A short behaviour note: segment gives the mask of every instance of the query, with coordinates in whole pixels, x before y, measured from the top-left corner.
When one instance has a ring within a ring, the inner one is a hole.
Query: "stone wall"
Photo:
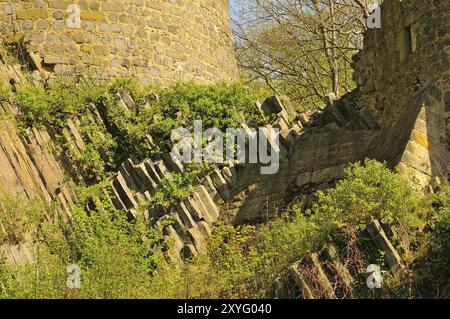
[[[382,133],[380,139],[375,141],[370,155],[380,160],[386,160],[392,167],[400,163],[402,171],[418,179],[422,187],[430,183],[436,186],[440,182],[448,180],[450,171],[449,149],[450,137],[450,2],[438,0],[428,1],[406,0],[385,1],[382,7],[382,28],[369,30],[365,33],[364,48],[354,59],[355,79],[359,88],[358,103],[369,107],[380,124]]]
[[[77,1],[57,0],[0,1],[0,28],[2,36],[17,39],[22,35],[27,50],[32,57],[37,67],[62,76],[72,76],[78,73],[91,76],[105,78],[116,76],[134,76],[146,83],[161,84],[165,85],[173,82],[194,80],[201,83],[233,80],[237,78],[237,69],[232,42],[228,0],[107,0],[83,0]],[[81,28],[69,27],[68,21],[72,12],[66,9],[75,3],[80,7]]]

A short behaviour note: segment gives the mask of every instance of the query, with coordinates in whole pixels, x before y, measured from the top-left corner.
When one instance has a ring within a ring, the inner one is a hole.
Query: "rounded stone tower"
[[[0,22],[2,37],[22,38],[26,52],[45,69],[59,76],[71,76],[75,74],[87,74],[99,78],[110,78],[116,76],[133,76],[145,83],[150,83],[166,85],[176,81],[188,81],[193,80],[200,83],[235,80],[237,76],[237,69],[232,42],[228,0],[43,0],[17,0],[13,1],[0,1]]]

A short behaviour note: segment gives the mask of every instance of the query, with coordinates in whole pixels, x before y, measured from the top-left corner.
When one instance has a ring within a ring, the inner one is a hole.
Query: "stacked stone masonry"
[[[236,80],[237,70],[232,42],[228,0],[82,0],[78,1],[58,0],[16,1],[0,1],[0,29],[2,38],[19,40],[23,41],[25,53],[31,56],[35,67],[49,71],[59,76],[88,75],[97,78],[110,78],[116,76],[133,76],[146,83],[167,85],[176,81],[195,81],[202,83]],[[73,23],[74,3],[80,10],[80,24]]]
[[[380,160],[385,160],[392,166],[399,164],[402,171],[411,178],[417,179],[422,188],[429,184],[435,187],[449,179],[450,167],[450,2],[438,0],[423,1],[413,0],[385,0],[382,9],[382,28],[369,30],[364,35],[364,48],[354,59],[354,78],[359,87],[358,104],[367,106],[371,110],[381,127],[381,137],[374,141],[369,155]]]

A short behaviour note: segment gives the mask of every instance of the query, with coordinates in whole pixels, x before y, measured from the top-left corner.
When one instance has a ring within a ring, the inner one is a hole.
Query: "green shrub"
[[[372,218],[378,218],[412,235],[427,222],[431,225],[431,231],[411,243],[421,246],[413,250],[415,264],[412,268],[430,296],[448,296],[448,276],[450,225],[450,199],[448,190],[426,197],[415,192],[411,186],[380,163],[367,160],[364,165],[354,164],[346,172],[346,177],[333,188],[319,193],[311,211],[303,212],[301,203],[294,204],[278,218],[258,226],[243,225],[235,227],[224,224],[217,224],[204,252],[183,264],[171,264],[162,256],[168,245],[162,239],[162,235],[141,218],[134,222],[127,221],[123,212],[115,210],[101,191],[103,184],[81,189],[78,193],[81,204],[88,198],[93,198],[96,209],[86,212],[83,206],[74,207],[71,225],[56,217],[49,220],[33,219],[32,227],[23,227],[21,222],[8,229],[40,229],[34,232],[40,258],[34,264],[25,266],[11,266],[0,262],[0,293],[1,297],[54,298],[253,298],[270,297],[278,279],[286,273],[287,267],[310,252],[317,251],[339,234],[352,233],[366,225]],[[79,264],[82,271],[82,287],[78,290],[70,290],[65,287],[67,265],[73,262]],[[174,175],[162,197],[169,201],[177,197],[176,201],[183,199],[186,193],[176,193],[190,184],[180,176]]]
[[[131,222],[127,220],[124,213],[114,209],[106,197],[97,197],[95,211],[86,212],[82,205],[72,207],[72,217],[70,223],[55,211],[48,219],[33,220],[33,228],[36,232],[26,232],[31,235],[26,242],[33,242],[35,257],[35,263],[27,265],[10,265],[0,258],[0,298],[144,298],[150,295],[150,278],[162,259],[161,249],[166,249],[160,232],[149,226],[149,223],[141,219]],[[81,267],[81,289],[70,290],[66,286],[67,274],[66,269],[73,262]],[[92,196],[99,193],[101,186],[94,189],[84,189],[79,195]],[[19,225],[15,231],[23,231],[23,227]],[[19,202],[9,205],[15,207],[23,202]]]
[[[51,208],[40,200],[36,199],[27,199],[23,196],[19,195],[13,196],[0,195],[0,244],[17,244],[24,241],[28,238],[33,238],[36,234],[38,230],[38,226],[45,215]]]
[[[14,99],[15,104],[18,106],[21,112],[20,121],[23,127],[32,127],[30,126],[40,127],[53,121],[51,111],[51,106],[49,102],[49,98],[45,90],[31,85],[25,85],[20,88],[16,93]]]
[[[173,204],[179,203],[179,202],[184,200],[193,194],[194,191],[192,187],[196,179],[198,171],[188,171],[183,174],[177,173],[172,173],[170,178],[164,178],[160,183],[157,190],[150,201],[149,205],[160,204],[164,206],[168,207]]]
[[[77,170],[87,180],[99,180],[106,172],[115,172],[126,159],[130,158],[137,162],[160,153],[169,151],[171,131],[181,126],[192,130],[194,120],[202,120],[205,128],[213,126],[223,130],[229,127],[238,127],[244,118],[253,125],[260,125],[263,120],[249,91],[239,84],[198,85],[192,83],[176,84],[169,88],[143,87],[134,79],[126,78],[119,78],[109,83],[96,84],[82,79],[66,82],[55,81],[43,89],[28,85],[21,86],[13,98],[20,111],[19,124],[22,128],[49,126],[56,134],[63,152],[68,153],[75,162]],[[70,134],[63,134],[69,118],[76,118],[81,122],[78,126],[87,149],[80,153],[70,145],[67,138]],[[105,126],[94,124],[86,113],[91,108],[90,103],[100,107]],[[128,93],[135,102],[134,110],[128,110],[119,100],[119,95]]]
[[[355,164],[346,170],[346,177],[333,188],[317,194],[318,198],[311,211],[302,212],[302,203],[292,205],[282,216],[263,225],[234,227],[229,225],[217,225],[208,246],[207,252],[197,257],[182,267],[168,268],[153,277],[154,286],[165,287],[160,296],[179,298],[259,298],[271,296],[277,281],[286,272],[287,267],[310,252],[319,251],[327,243],[335,239],[336,235],[345,236],[352,234],[366,226],[375,217],[411,233],[419,225],[423,225],[422,216],[425,208],[420,205],[421,197],[405,180],[389,170],[382,164],[375,161],[366,161],[364,165]],[[167,269],[175,271],[175,275]]]
[[[8,38],[4,39],[0,42],[0,59],[4,62],[11,65],[19,63],[18,54],[19,50],[19,46],[23,45],[19,35],[15,34],[17,35],[12,37],[8,36]]]
[[[7,85],[6,85],[0,81],[0,102],[3,101],[9,101],[9,99],[12,95],[11,87]]]
[[[122,211],[117,211],[110,207],[102,207],[96,212],[92,212],[89,216],[82,210],[75,211],[74,224],[69,233],[69,243],[77,253],[79,257],[76,262],[82,268],[82,287],[77,293],[79,297],[88,298],[133,298],[144,297],[148,290],[150,276],[158,264],[158,251],[160,236],[157,231],[151,228],[141,219],[130,223]]]
[[[314,213],[312,218],[330,233],[341,227],[357,230],[362,228],[375,218],[387,224],[400,224],[406,227],[419,227],[423,225],[420,213],[420,204],[423,196],[414,191],[408,181],[386,168],[384,164],[371,160],[366,160],[364,165],[358,164],[353,165],[345,171],[346,178],[339,182],[337,186],[325,192],[319,191],[317,200],[312,209]]]
[[[39,198],[26,199],[22,196],[9,196],[1,195],[0,200],[0,245],[20,245],[27,244],[35,258],[36,263],[25,265],[7,265],[0,249],[0,298],[39,298],[43,296],[50,298],[57,298],[64,292],[65,274],[63,260],[69,250],[64,243],[64,236],[58,236],[61,232],[53,233],[49,227],[53,218],[57,213],[56,206],[45,203]],[[57,255],[52,251],[55,246],[49,245],[45,241],[43,233],[52,235],[54,239],[59,239],[54,243],[60,246]]]

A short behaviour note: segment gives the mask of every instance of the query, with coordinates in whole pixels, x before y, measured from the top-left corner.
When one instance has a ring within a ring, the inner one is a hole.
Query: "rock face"
[[[15,122],[2,114],[16,114],[17,110],[10,104],[5,102],[1,102],[1,109],[2,117],[0,120],[0,194],[6,194],[10,195],[19,194],[28,198],[39,197],[47,201],[54,199],[60,201],[63,209],[69,214],[66,204],[73,199],[72,187],[71,183],[66,181],[64,170],[60,164],[60,160],[57,157],[54,144],[51,137],[47,131],[34,129],[29,130],[23,134],[18,133]],[[15,68],[10,67],[0,62],[0,81],[4,80],[17,83],[21,81],[21,73]]]
[[[16,38],[24,37],[25,49],[37,66],[61,76],[72,76],[77,73],[102,78],[109,78],[113,76],[135,76],[145,83],[160,84],[193,80],[203,83],[234,80],[237,76],[237,70],[232,43],[228,0],[140,0],[133,1],[123,0],[109,1],[87,0],[83,1],[51,0],[43,1],[0,1],[0,23],[1,37]]]
[[[213,223],[219,220],[220,210],[218,204],[219,200],[223,200],[222,196],[218,194],[218,189],[209,183],[211,180],[210,176],[206,176],[197,183],[191,196],[180,202],[173,200],[167,208],[157,204],[143,212],[147,220],[158,227],[162,227],[166,236],[172,241],[172,251],[168,252],[172,259],[187,258],[192,257],[202,250],[213,229]],[[165,161],[161,158],[148,159],[139,164],[134,164],[130,159],[123,163],[117,176],[111,181],[110,186],[106,191],[110,194],[112,203],[116,208],[128,213],[130,219],[135,218],[140,209],[140,204],[148,202],[156,192],[158,186],[163,179],[171,180],[173,171],[169,170],[170,162],[166,156]],[[222,173],[217,170],[212,175],[216,178],[224,180]],[[162,226],[168,219],[172,221],[171,225]]]
[[[23,134],[19,134],[14,121],[3,114],[17,114],[14,106],[6,102],[0,102],[0,194],[10,196],[22,196],[26,198],[39,197],[48,202],[52,200],[59,204],[61,211],[65,212],[66,216],[70,217],[69,203],[74,200],[73,183],[67,181],[62,167],[55,151],[55,145],[47,131],[34,129],[28,131]],[[4,253],[7,260],[12,263],[23,264],[33,260],[32,248],[29,243],[14,243],[10,245],[0,242],[0,252]],[[0,81],[5,81],[11,83],[18,83],[22,81],[22,73],[16,68],[0,63]]]

